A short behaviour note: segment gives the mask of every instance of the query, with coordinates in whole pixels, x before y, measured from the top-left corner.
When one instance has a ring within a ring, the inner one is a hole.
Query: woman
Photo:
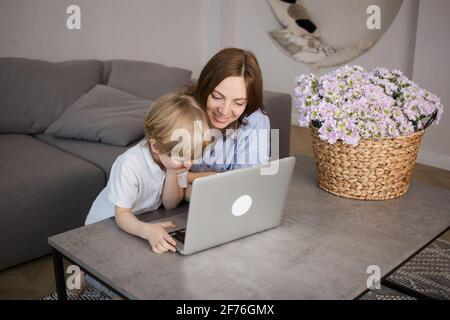
[[[268,116],[263,107],[263,78],[256,57],[249,51],[236,48],[228,48],[220,51],[210,59],[201,72],[198,82],[189,89],[188,93],[194,96],[208,116],[210,127],[222,134],[222,139],[216,137],[211,149],[206,149],[202,163],[193,165],[188,175],[188,182],[192,183],[196,178],[213,174],[224,171],[256,165],[268,161],[269,157],[269,150],[270,124]]]

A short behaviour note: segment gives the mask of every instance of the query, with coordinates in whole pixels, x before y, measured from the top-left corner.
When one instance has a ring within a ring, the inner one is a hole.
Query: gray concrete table
[[[353,299],[367,289],[368,267],[374,265],[379,267],[382,275],[386,275],[450,225],[450,191],[419,184],[412,184],[407,194],[401,198],[387,201],[366,201],[346,199],[332,195],[318,188],[316,184],[313,159],[298,155],[281,226],[189,256],[170,253],[159,255],[153,253],[147,242],[120,230],[113,219],[107,220],[50,237],[49,242],[55,253],[55,267],[62,271],[62,257],[72,261],[126,298],[135,299]],[[172,215],[178,211],[159,211],[139,216],[142,221],[149,221]],[[56,274],[61,297],[65,298],[64,277],[61,272]]]

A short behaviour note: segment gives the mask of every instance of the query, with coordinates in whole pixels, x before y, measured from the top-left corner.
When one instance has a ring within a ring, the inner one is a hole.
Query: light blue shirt
[[[270,142],[270,122],[268,116],[258,110],[245,118],[246,124],[241,125],[237,130],[231,130],[227,132],[225,138],[219,140],[209,148],[205,149],[204,155],[201,163],[197,164],[194,163],[190,170],[193,171],[225,171],[254,166],[267,162],[269,160]]]

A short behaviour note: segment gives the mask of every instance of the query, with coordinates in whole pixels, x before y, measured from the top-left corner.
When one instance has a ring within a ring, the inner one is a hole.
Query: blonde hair
[[[174,148],[181,141],[173,139],[173,133],[178,129],[183,129],[188,131],[193,138],[194,132],[196,128],[201,129],[201,133],[208,128],[207,116],[198,103],[196,99],[188,95],[180,93],[172,93],[163,96],[156,101],[150,108],[145,119],[144,131],[147,142],[152,138],[155,142],[155,146],[158,151],[163,154],[170,154]],[[191,138],[190,145],[192,151],[196,145],[201,147],[203,152],[204,145],[202,141],[194,141]],[[201,128],[198,128],[199,121],[201,124]],[[194,151],[190,153],[194,156]]]

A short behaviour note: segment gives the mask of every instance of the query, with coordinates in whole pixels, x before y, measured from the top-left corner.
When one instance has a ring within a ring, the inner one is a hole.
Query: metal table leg
[[[57,251],[53,248],[53,262],[55,279],[56,283],[57,295],[58,300],[67,300],[66,284],[65,279],[65,274],[62,255]]]

